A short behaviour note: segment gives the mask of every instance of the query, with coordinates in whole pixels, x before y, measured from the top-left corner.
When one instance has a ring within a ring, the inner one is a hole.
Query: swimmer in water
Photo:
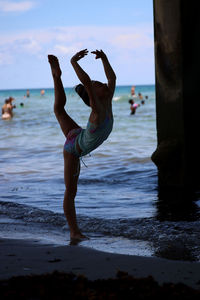
[[[12,101],[14,101],[14,98],[10,97],[7,99],[6,99],[4,104],[2,108],[2,119],[5,120],[10,120],[13,116],[13,108],[15,108],[15,105],[12,105]]]
[[[105,53],[101,50],[91,51],[96,57],[96,59],[101,59],[107,79],[107,83],[103,83],[91,80],[87,73],[82,68],[77,62],[88,54],[88,50],[84,49],[75,54],[71,59],[71,63],[81,83],[75,89],[84,102],[91,108],[91,112],[89,118],[86,129],[81,128],[67,113],[64,108],[66,103],[66,97],[61,79],[61,71],[58,60],[54,55],[48,55],[48,59],[50,64],[54,83],[55,98],[54,107],[54,111],[62,131],[66,138],[66,140],[63,151],[64,161],[64,177],[66,189],[65,192],[63,205],[64,211],[69,227],[71,241],[79,241],[85,238],[78,226],[77,221],[75,205],[75,198],[77,191],[77,185],[80,172],[80,157],[84,156],[92,151],[102,144],[108,137],[112,130],[113,126],[112,101],[116,83],[116,76],[111,66]]]
[[[135,114],[136,110],[136,108],[134,106],[134,100],[130,99],[129,100],[129,104],[132,104],[130,106],[131,114],[130,112],[131,115]]]
[[[140,104],[135,103],[133,99],[130,99],[129,102],[129,104],[131,104],[130,108],[131,112],[130,114],[132,115],[135,114],[136,110],[140,105]]]

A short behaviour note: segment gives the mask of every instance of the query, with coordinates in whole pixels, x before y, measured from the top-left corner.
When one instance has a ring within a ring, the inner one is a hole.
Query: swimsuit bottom
[[[11,119],[12,116],[8,113],[6,112],[2,115],[2,119],[6,120],[7,119]]]
[[[64,145],[64,148],[67,152],[72,154],[76,156],[76,157],[80,157],[80,153],[77,151],[76,146],[76,139],[77,137],[83,129],[81,128],[75,128],[77,129],[73,129],[68,133],[66,141]]]
[[[96,125],[88,121],[88,123],[86,129],[78,128],[72,130],[68,133],[64,148],[66,151],[76,156],[77,157],[84,156],[86,155],[95,149],[105,141],[108,137],[112,130],[113,126],[113,118],[107,116],[104,121],[100,124]],[[77,142],[82,152],[80,153],[78,152],[77,147]]]

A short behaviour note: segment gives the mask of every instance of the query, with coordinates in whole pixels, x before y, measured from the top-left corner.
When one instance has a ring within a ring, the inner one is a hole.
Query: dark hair
[[[133,99],[129,99],[129,103],[132,104],[134,103],[134,100]]]
[[[84,86],[82,84],[78,84],[75,88],[75,90],[77,93],[81,98],[87,106],[90,106],[90,102],[89,97],[87,91],[86,91]]]

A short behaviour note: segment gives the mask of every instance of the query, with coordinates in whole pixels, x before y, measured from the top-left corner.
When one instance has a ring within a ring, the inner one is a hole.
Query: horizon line
[[[17,90],[38,90],[45,89],[43,90],[48,89],[54,89],[54,87],[31,87],[27,88],[26,87],[22,88],[10,88],[0,89],[0,91],[4,91]],[[155,83],[148,83],[146,84],[122,84],[116,85],[116,87],[120,87],[125,86],[123,87],[128,86],[126,87],[131,86],[146,86],[155,85]],[[63,88],[72,88],[73,90],[74,86],[66,86]]]

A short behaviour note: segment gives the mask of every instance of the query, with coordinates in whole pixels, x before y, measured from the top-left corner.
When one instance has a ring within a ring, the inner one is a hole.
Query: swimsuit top
[[[80,156],[83,156],[89,153],[95,149],[105,141],[108,137],[112,130],[113,126],[113,117],[111,117],[107,116],[103,122],[99,125],[96,125],[88,121],[86,129],[82,129],[80,133],[77,137],[76,141],[79,145],[82,151]]]

